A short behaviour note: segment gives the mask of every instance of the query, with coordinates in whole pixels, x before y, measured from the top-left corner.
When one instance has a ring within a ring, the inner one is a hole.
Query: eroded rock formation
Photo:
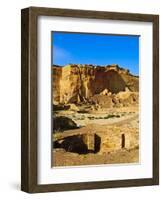
[[[92,97],[96,95],[104,95],[106,96],[112,94],[116,94],[123,91],[137,92],[139,87],[139,78],[130,74],[129,70],[121,68],[117,65],[100,66],[86,65],[68,65],[63,67],[54,65],[52,69],[53,69],[53,104],[61,103],[65,104],[72,103],[89,102]]]

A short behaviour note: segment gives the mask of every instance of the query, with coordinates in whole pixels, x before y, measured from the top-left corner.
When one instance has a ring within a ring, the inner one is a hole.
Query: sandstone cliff
[[[129,70],[121,68],[117,65],[100,66],[86,65],[67,65],[63,67],[54,65],[52,68],[53,72],[52,71],[53,91],[53,104],[60,103],[64,103],[62,104],[70,103],[89,102],[92,97],[96,95],[100,95],[106,93],[106,91],[112,94],[116,94],[123,91],[137,92],[139,88],[139,78],[130,74]]]

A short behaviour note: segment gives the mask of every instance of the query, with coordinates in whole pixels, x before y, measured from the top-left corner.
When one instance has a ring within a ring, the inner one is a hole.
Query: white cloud
[[[57,46],[54,46],[53,51],[53,62],[56,63],[54,62],[59,63],[69,63],[72,57],[70,53],[64,49]]]

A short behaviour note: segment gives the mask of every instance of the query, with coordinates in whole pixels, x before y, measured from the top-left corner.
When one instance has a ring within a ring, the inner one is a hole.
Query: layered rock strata
[[[63,104],[72,103],[89,102],[92,97],[98,95],[102,95],[117,94],[124,91],[133,92],[138,92],[139,86],[139,78],[130,74],[129,70],[121,68],[117,65],[98,66],[88,65],[67,65],[62,67],[54,65],[52,68],[52,72],[53,94],[53,104],[57,104],[59,103]]]

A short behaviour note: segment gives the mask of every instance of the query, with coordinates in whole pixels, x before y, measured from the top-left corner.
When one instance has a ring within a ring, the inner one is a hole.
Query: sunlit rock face
[[[62,103],[64,104],[71,103],[89,102],[91,98],[95,95],[100,95],[117,94],[124,91],[131,92],[137,92],[139,88],[139,78],[130,74],[129,70],[121,68],[117,65],[100,66],[86,65],[67,65],[62,67],[56,65],[52,67],[52,83],[53,89],[53,104]]]

